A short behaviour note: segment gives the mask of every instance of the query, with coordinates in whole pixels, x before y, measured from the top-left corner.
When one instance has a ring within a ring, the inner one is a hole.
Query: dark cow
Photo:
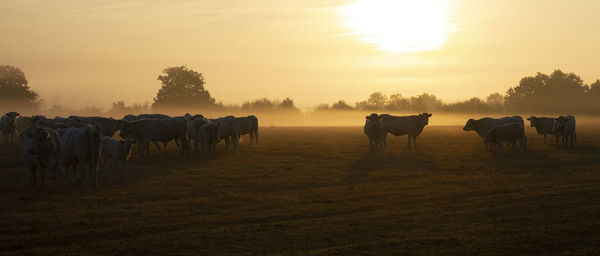
[[[496,127],[506,124],[515,123],[519,123],[524,126],[523,119],[519,116],[514,116],[512,117],[504,117],[499,119],[491,118],[484,118],[476,120],[474,119],[469,119],[463,128],[464,131],[474,131],[485,141],[483,141],[486,151],[488,148],[488,142],[485,136],[488,131]]]
[[[523,124],[519,123],[511,123],[507,124],[504,124],[491,129],[484,135],[486,140],[490,143],[494,144],[498,146],[498,152],[503,152],[503,142],[514,144],[518,141],[520,145],[521,152],[524,152],[526,148],[526,137],[524,128]]]

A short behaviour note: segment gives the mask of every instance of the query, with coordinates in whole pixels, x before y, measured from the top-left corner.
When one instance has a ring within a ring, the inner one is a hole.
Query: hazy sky
[[[39,92],[47,104],[71,104],[75,107],[92,104],[106,108],[115,100],[124,100],[128,103],[151,101],[160,85],[156,78],[164,67],[184,64],[205,75],[206,87],[217,100],[226,103],[238,103],[263,97],[282,99],[290,95],[303,109],[342,99],[352,102],[365,99],[370,92],[399,93],[409,96],[426,92],[433,93],[448,102],[498,92],[504,93],[508,87],[516,85],[521,77],[539,72],[549,73],[556,68],[580,74],[587,84],[600,77],[600,20],[597,15],[600,10],[600,1],[592,0],[557,1],[546,0],[528,1],[516,0],[494,1],[468,0],[446,0],[445,37],[436,49],[410,53],[385,51],[380,45],[369,42],[357,31],[348,26],[348,19],[378,19],[368,15],[348,17],[341,7],[356,1],[328,0],[289,0],[265,1],[207,0],[203,1],[161,0],[118,1],[110,0],[1,0],[0,5],[0,65],[16,65],[25,72],[32,88]],[[438,8],[408,7],[397,10],[405,18],[391,20],[402,23],[366,29],[390,34],[396,44],[414,38],[410,35],[421,28],[431,28],[423,21],[437,19]]]

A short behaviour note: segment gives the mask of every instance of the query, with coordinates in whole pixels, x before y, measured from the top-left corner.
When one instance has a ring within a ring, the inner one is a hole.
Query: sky
[[[0,65],[15,65],[25,72],[30,86],[41,95],[46,105],[60,104],[73,107],[93,105],[108,108],[113,101],[124,100],[127,104],[151,102],[161,85],[157,78],[163,68],[184,64],[204,75],[206,88],[217,100],[229,105],[265,97],[273,99],[293,98],[298,106],[307,109],[342,99],[352,102],[366,99],[370,93],[378,91],[386,94],[399,93],[409,97],[425,92],[434,94],[448,102],[489,95],[496,92],[505,93],[508,88],[517,85],[520,78],[540,72],[549,73],[556,69],[579,74],[587,84],[600,78],[600,21],[597,17],[600,1],[590,0],[557,1],[551,0],[509,0],[487,1],[465,0],[423,0],[421,6],[413,6],[416,1],[391,1],[317,0],[282,0],[274,1],[208,0],[202,1],[180,0],[147,0],[127,1],[105,0],[1,0],[0,5]],[[417,42],[409,49],[401,45]],[[378,38],[386,42],[378,45]]]

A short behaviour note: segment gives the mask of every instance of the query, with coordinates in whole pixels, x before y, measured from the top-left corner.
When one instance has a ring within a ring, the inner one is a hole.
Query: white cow
[[[103,172],[107,175],[107,171],[109,162],[112,162],[113,175],[116,176],[119,169],[122,169],[125,177],[128,177],[128,161],[131,155],[132,144],[135,142],[132,139],[118,140],[108,136],[102,137],[102,154]]]
[[[394,116],[386,114],[381,115],[384,125],[386,133],[390,133],[395,136],[407,135],[408,143],[408,149],[412,148],[411,147],[411,138],[413,141],[414,148],[417,148],[416,141],[417,136],[422,132],[424,126],[428,125],[428,121],[432,114],[426,113],[421,113],[423,114],[408,116]]]
[[[220,130],[218,125],[212,122],[210,122],[201,126],[199,133],[202,149],[204,159],[205,158],[209,158],[216,159],[216,148],[218,143],[220,139]]]
[[[387,146],[386,141],[386,136],[387,134],[385,130],[384,123],[382,120],[382,116],[377,115],[375,112],[370,115],[365,117],[366,118],[364,128],[364,134],[369,138],[370,151],[373,151],[378,148],[382,149]]]
[[[17,134],[19,134],[33,123],[33,118],[31,117],[19,116],[15,121],[15,129]]]
[[[530,126],[536,128],[537,133],[543,135],[544,137],[544,143],[547,143],[547,135],[550,134],[555,136],[556,141],[556,145],[558,145],[558,141],[561,136],[561,134],[557,132],[556,127],[557,122],[559,122],[554,119],[556,118],[544,117],[540,117],[532,116],[526,119],[530,121]]]
[[[27,171],[31,184],[32,188],[37,187],[37,182],[36,173],[37,171],[41,179],[40,185],[43,185],[45,173],[43,169],[50,169],[53,176],[53,184],[55,180],[60,161],[61,150],[59,136],[56,130],[51,128],[38,125],[34,123],[22,131],[20,135],[21,148]]]
[[[250,138],[250,143],[251,145],[254,140],[258,145],[258,119],[253,115],[249,115],[251,116],[243,117],[238,117],[236,118],[238,122],[239,126],[240,136],[242,135],[249,134]]]
[[[86,169],[90,169],[93,176],[93,186],[97,187],[97,177],[101,153],[102,143],[102,137],[100,129],[96,126],[86,125],[86,126],[79,128],[72,127],[63,129],[59,131],[60,137],[60,142],[62,150],[61,159],[61,163],[65,172],[66,185],[70,183],[69,174],[69,169],[71,166],[77,175],[78,181],[82,186],[85,186],[85,175]]]
[[[132,121],[121,121],[120,132],[120,137],[133,139],[137,143],[141,143],[143,149],[139,152],[143,155],[149,156],[149,142],[164,142],[164,153],[167,153],[167,142],[174,140],[183,155],[187,150],[187,144],[186,140],[187,132],[187,120],[176,118],[165,118],[163,119],[143,119]]]
[[[226,145],[225,150],[229,149],[230,144],[232,144],[232,151],[235,152],[237,151],[237,145],[239,141],[239,125],[237,119],[233,116],[228,116],[215,119],[209,119],[218,125],[220,130],[220,139],[226,141]]]
[[[120,121],[112,118],[96,117],[71,116],[70,115],[69,119],[76,122],[80,122],[86,124],[97,125],[101,128],[103,136],[108,136],[112,137],[117,130],[118,132]]]
[[[3,134],[4,144],[8,144],[16,142],[15,141],[15,132],[16,134],[15,123],[16,117],[20,115],[19,113],[15,112],[8,112],[0,118],[0,130]]]
[[[577,139],[576,130],[576,122],[574,116],[569,115],[567,116],[561,116],[555,120],[557,121],[554,128],[558,134],[562,137],[562,143],[566,148],[570,142],[572,148]]]
[[[194,151],[198,151],[198,147],[201,143],[201,139],[200,135],[201,127],[208,123],[212,123],[209,119],[203,118],[193,118],[188,121],[188,138],[192,146]]]

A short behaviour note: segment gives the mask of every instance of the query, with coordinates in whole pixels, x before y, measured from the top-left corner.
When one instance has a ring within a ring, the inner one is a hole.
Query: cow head
[[[427,113],[423,113],[419,115],[419,124],[422,126],[428,125],[429,116],[430,117],[432,116],[432,114]]]
[[[13,123],[15,122],[16,118],[16,117],[20,115],[18,112],[8,112],[4,115],[8,117],[8,122],[12,124]]]
[[[41,126],[34,124],[34,128],[26,130],[25,134],[30,140],[32,144],[29,153],[33,155],[37,155],[42,153],[48,151],[50,147],[50,142],[51,136],[49,132]]]
[[[463,128],[464,131],[470,131],[475,130],[475,128],[477,125],[477,123],[475,119],[469,119]]]
[[[532,116],[526,119],[530,121],[530,125],[531,127],[535,127],[538,119],[536,116]]]
[[[380,122],[377,122],[382,119],[382,116],[375,113],[373,113],[368,116],[364,117],[366,118],[366,121],[365,126],[371,128],[375,129],[379,124],[380,126]]]
[[[563,116],[559,116],[559,117],[555,119],[555,121],[553,125],[553,130],[556,131],[563,131],[565,128],[567,124],[571,119],[568,117]]]

